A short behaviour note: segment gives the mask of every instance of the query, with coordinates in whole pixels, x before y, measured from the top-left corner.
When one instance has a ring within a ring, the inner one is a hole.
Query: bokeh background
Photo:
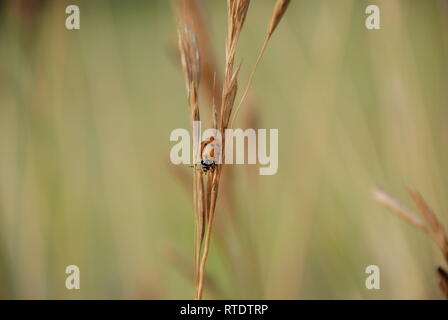
[[[256,75],[250,95],[251,107],[243,107],[237,125],[241,127],[279,128],[279,172],[274,176],[257,176],[258,166],[235,166],[228,168],[227,185],[220,195],[212,247],[207,266],[206,298],[241,299],[441,299],[434,269],[444,260],[432,240],[371,200],[370,187],[379,185],[413,209],[404,187],[412,186],[421,192],[444,223],[448,224],[448,147],[448,2],[435,0],[294,0],[274,35]],[[185,88],[176,50],[176,25],[170,1],[159,0],[149,1],[46,1],[0,1],[0,298],[25,299],[189,299],[193,297],[193,218],[190,168],[173,166],[169,161],[169,133],[176,128],[189,128]],[[243,62],[239,83],[245,84],[261,45],[274,1],[252,1],[238,48],[237,60]],[[201,1],[218,68],[224,67],[224,39],[226,31],[225,1]],[[81,11],[81,30],[68,32],[65,27],[65,6],[77,3]],[[364,27],[366,5],[375,4],[381,8],[381,30],[369,31]],[[365,268],[372,263],[381,269],[381,290],[365,289]],[[77,264],[81,271],[81,290],[65,289],[66,265]],[[208,119],[209,101],[202,100],[203,119]]]

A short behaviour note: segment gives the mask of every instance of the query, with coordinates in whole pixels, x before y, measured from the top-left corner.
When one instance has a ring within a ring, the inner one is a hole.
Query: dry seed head
[[[226,59],[228,64],[233,64],[233,60],[235,53],[236,49],[236,45],[241,31],[244,24],[248,9],[249,8],[250,0],[228,0],[227,4],[228,22],[228,28],[226,50]]]
[[[208,20],[209,20],[205,9],[206,1],[200,0],[173,0],[173,9],[180,21],[182,21],[189,26],[197,37],[201,63],[200,67],[201,71],[200,76],[201,80],[200,89],[205,95],[207,103],[211,106],[213,98],[219,106],[222,88],[221,77],[219,75],[218,68],[209,32]],[[218,71],[218,77],[214,80],[214,76]]]
[[[200,58],[199,51],[195,34],[191,30],[186,24],[178,28],[179,44],[179,48],[181,57],[182,65],[185,75],[186,84],[188,93],[189,86],[192,84],[197,87],[199,82],[200,66]]]
[[[229,123],[229,119],[234,103],[237,90],[237,78],[239,67],[234,71],[234,61],[237,43],[245,21],[250,2],[250,0],[228,0],[227,3],[228,25],[228,31],[226,41],[226,66],[224,76],[220,117],[220,125],[221,129],[225,129]]]
[[[281,20],[288,7],[290,0],[277,0],[277,1],[274,8],[270,23],[268,30],[268,37],[271,37],[272,34]]]
[[[288,7],[290,0],[277,0],[275,5],[266,36],[264,42],[257,59],[254,67],[250,75],[249,80],[244,90],[240,101],[237,105],[231,122],[230,123],[230,127],[235,120],[239,110],[244,101],[246,97],[256,70],[266,49],[270,39],[275,29],[281,20]]]
[[[231,111],[233,107],[237,92],[238,88],[238,83],[237,81],[238,75],[241,65],[239,65],[230,78],[225,84],[225,89],[223,94],[222,111],[221,116],[222,124],[221,122],[222,128],[227,128],[230,118]]]
[[[183,70],[185,77],[185,82],[189,101],[189,105],[193,120],[198,120],[199,118],[198,98],[197,98],[200,76],[200,56],[196,36],[186,24],[178,27],[178,43],[182,65]]]

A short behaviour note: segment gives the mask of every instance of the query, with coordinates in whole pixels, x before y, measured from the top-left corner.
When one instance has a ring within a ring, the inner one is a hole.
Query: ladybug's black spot
[[[204,173],[208,172],[211,168],[213,168],[215,164],[212,160],[206,159],[205,160],[201,160],[201,162],[202,168]]]

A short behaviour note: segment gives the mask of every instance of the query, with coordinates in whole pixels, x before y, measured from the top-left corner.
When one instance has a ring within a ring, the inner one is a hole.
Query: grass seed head
[[[268,29],[268,37],[271,37],[272,34],[278,25],[282,18],[288,7],[289,6],[290,0],[277,0],[273,12]]]

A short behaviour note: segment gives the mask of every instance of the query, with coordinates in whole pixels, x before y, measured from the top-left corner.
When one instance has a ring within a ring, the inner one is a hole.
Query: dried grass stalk
[[[282,19],[289,5],[290,0],[277,0],[272,14],[264,42],[258,56],[255,64],[250,75],[244,91],[242,96],[235,110],[230,126],[232,126],[241,107],[247,95],[249,90],[255,73],[262,58],[272,35],[279,23]]]
[[[425,232],[433,238],[438,245],[448,265],[448,238],[444,228],[433,211],[429,206],[420,193],[407,187],[407,191],[414,202],[421,216],[429,226],[420,221],[407,209],[389,195],[379,188],[373,188],[372,191],[373,198],[378,202],[393,212],[397,213],[404,219],[419,229]],[[443,267],[439,266],[437,270],[437,275],[439,282],[439,286],[448,300],[448,274]]]
[[[207,24],[207,18],[204,11],[203,5],[204,1],[198,0],[178,0],[173,2],[175,11],[178,16],[182,16],[185,23],[190,26],[196,35],[198,40],[199,50],[201,54],[201,67],[200,65],[201,88],[208,99],[209,106],[213,100],[214,101],[219,104],[220,103],[221,91],[222,86],[220,77],[216,78],[216,74],[219,70],[210,40],[210,36],[208,32],[209,28]]]
[[[200,117],[198,95],[198,91],[200,79],[200,55],[196,36],[186,24],[180,24],[178,27],[178,45],[184,74],[188,100],[188,106],[190,110],[190,122],[200,121]],[[205,227],[205,198],[203,177],[198,170],[194,170],[193,183],[193,193],[195,221],[194,246],[194,266],[195,282],[198,283],[198,273],[199,260],[204,233]],[[197,150],[194,150],[194,159],[197,159]]]
[[[214,128],[220,131],[222,135],[221,148],[222,163],[225,161],[225,131],[228,127],[238,88],[238,76],[241,65],[235,66],[235,57],[238,40],[247,16],[250,0],[227,0],[227,8],[228,30],[227,30],[225,54],[226,59],[224,75],[222,83],[221,95],[216,97],[216,87],[221,88],[220,84],[216,80],[216,73],[213,73],[213,88],[208,88],[212,101],[212,124]],[[196,288],[196,299],[201,299],[204,285],[205,267],[209,251],[219,187],[223,168],[223,164],[216,164],[207,174],[206,179],[195,163],[193,183],[193,193],[195,213],[195,247],[194,269]],[[197,0],[179,0],[182,4],[177,12],[180,16],[185,15],[178,29],[180,54],[186,85],[191,121],[200,121],[198,96],[199,80],[201,74],[200,49],[207,47],[203,44],[198,45],[197,37],[188,24],[203,24],[203,20],[199,20]],[[279,1],[274,12],[266,38],[265,45],[284,14],[288,1]],[[206,74],[206,81],[210,82],[211,67],[209,62],[208,66],[209,70]],[[194,151],[194,159],[198,159],[197,155],[202,149]],[[219,99],[219,104],[215,105],[215,97]],[[256,67],[262,55],[263,49],[257,61]],[[201,32],[196,25],[197,34]],[[206,38],[202,33],[202,39]],[[251,78],[253,77],[254,69]]]
[[[222,133],[227,128],[232,108],[235,100],[237,89],[237,78],[240,67],[238,67],[234,71],[234,62],[237,44],[239,37],[245,21],[250,2],[249,0],[228,0],[227,4],[228,26],[228,32],[226,40],[226,66],[224,74],[224,78],[219,116],[218,124],[218,128]],[[199,267],[199,281],[196,299],[201,299],[202,297],[205,265],[207,260],[210,244],[211,236],[215,213],[217,199],[222,170],[222,164],[218,164],[213,171],[208,179],[211,180],[208,198],[209,207],[207,213],[207,228],[205,236],[203,252]],[[225,134],[222,138],[221,148],[225,151]],[[222,156],[222,160],[224,163],[225,154],[223,151]]]
[[[432,210],[428,205],[421,195],[421,194],[409,188],[407,188],[408,193],[414,201],[422,216],[426,221],[430,227],[433,233],[434,238],[436,242],[439,246],[448,262],[448,241],[445,230]]]
[[[371,191],[373,198],[379,203],[391,211],[397,214],[402,218],[417,228],[425,232],[429,231],[427,227],[408,209],[381,189],[377,187],[373,187]]]
[[[268,38],[270,38],[281,20],[288,7],[290,3],[290,0],[278,0],[275,5],[274,9],[268,29]]]

